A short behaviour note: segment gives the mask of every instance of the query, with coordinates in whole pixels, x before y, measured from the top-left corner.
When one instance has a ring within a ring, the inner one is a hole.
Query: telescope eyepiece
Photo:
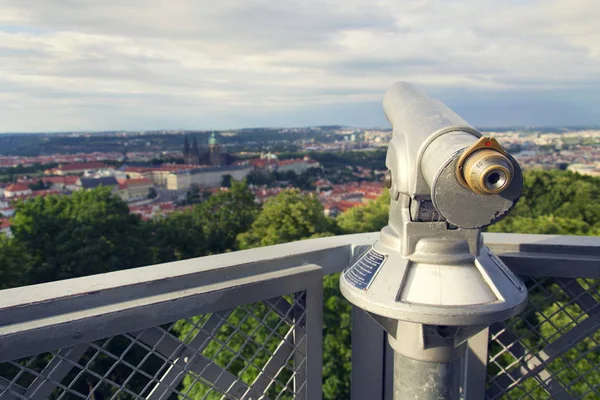
[[[486,149],[477,151],[468,157],[465,161],[462,174],[468,187],[475,192],[484,195],[498,194],[508,187],[512,179],[513,173],[513,168],[509,159],[501,153],[495,150]]]
[[[484,182],[487,189],[494,190],[504,187],[507,183],[508,177],[503,170],[498,169],[490,171],[485,177]]]
[[[456,175],[459,181],[467,188],[478,194],[485,195],[493,195],[498,194],[507,189],[511,182],[514,174],[514,168],[512,163],[495,139],[483,137],[471,147],[463,152],[458,161]]]

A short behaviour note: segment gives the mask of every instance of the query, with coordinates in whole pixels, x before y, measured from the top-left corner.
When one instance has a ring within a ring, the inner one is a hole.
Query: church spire
[[[196,137],[195,134],[193,138],[193,143],[191,151],[192,151],[192,155],[198,157],[200,153],[199,150]]]
[[[184,138],[184,145],[183,154],[184,158],[188,156],[190,151],[190,146],[187,135],[185,135]]]
[[[211,134],[210,138],[209,139],[209,143],[208,141],[209,146],[214,146],[218,145],[218,140],[214,131]]]

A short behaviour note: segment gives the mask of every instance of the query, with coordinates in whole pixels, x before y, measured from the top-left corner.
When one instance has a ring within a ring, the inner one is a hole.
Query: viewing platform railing
[[[323,276],[340,272],[378,238],[378,232],[315,239],[0,291],[0,399],[178,399],[320,399],[322,387],[323,307]],[[529,286],[529,304],[521,315],[490,327],[470,340],[463,370],[462,393],[466,400],[510,398],[539,399],[600,399],[600,237],[557,236],[486,233],[485,242]],[[386,342],[383,330],[365,313],[354,308],[352,318],[352,399],[392,399],[392,352]]]

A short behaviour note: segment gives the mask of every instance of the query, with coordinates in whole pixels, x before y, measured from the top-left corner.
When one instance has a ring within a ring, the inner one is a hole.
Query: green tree
[[[14,239],[22,245],[32,257],[33,263],[30,274],[30,283],[39,283],[118,270],[152,264],[153,259],[150,251],[148,231],[138,216],[129,214],[129,209],[123,201],[111,194],[111,188],[101,187],[94,190],[76,192],[70,196],[58,196],[38,197],[18,204],[11,228],[14,235]]]
[[[269,185],[276,181],[276,178],[274,173],[263,172],[259,171],[254,171],[249,174],[247,178],[248,184],[259,185],[257,186],[265,185]]]
[[[194,185],[192,185],[186,193],[186,200],[187,204],[194,204],[199,202],[200,200],[200,190],[198,186]]]
[[[298,240],[325,233],[333,233],[336,225],[324,215],[322,206],[315,197],[303,195],[297,190],[288,189],[283,191],[266,202],[260,214],[247,232],[238,235],[237,242],[240,249],[266,246]]]
[[[324,280],[323,349],[323,398],[328,400],[350,399],[350,390],[352,362],[351,353],[351,305],[341,294],[339,290],[339,273],[325,276]]]
[[[0,232],[0,290],[25,285],[29,283],[29,275],[32,265],[32,260],[30,255],[22,244],[13,238],[9,238]]]
[[[489,227],[489,232],[500,232],[521,233],[542,234],[573,235],[587,235],[591,236],[600,234],[600,230],[591,226],[585,222],[579,219],[558,217],[551,215],[541,215],[534,218],[517,216],[515,217],[508,217]]]
[[[286,190],[266,202],[265,206],[249,231],[238,236],[238,241],[240,248],[247,248],[271,245],[309,238],[321,237],[331,235],[338,230],[334,222],[324,216],[322,206],[315,197],[302,195],[298,190]],[[324,292],[325,304],[323,340],[324,352],[323,362],[324,392],[324,398],[329,400],[349,398],[351,359],[351,330],[350,304],[340,295],[338,286],[339,274],[324,277]]]
[[[193,217],[192,211],[174,212],[166,218],[161,218],[153,221],[154,243],[154,255],[157,263],[168,262],[203,256],[208,253],[207,243],[203,226],[198,220]]]
[[[492,232],[505,232],[574,235],[600,235],[600,178],[584,176],[567,171],[527,171],[524,175],[524,183],[522,195],[516,206],[506,218],[488,228]]]
[[[315,235],[325,235],[332,224],[324,217],[322,207],[314,198],[303,196],[297,191],[284,191],[268,202],[252,224],[257,209],[253,196],[244,185],[234,182],[231,191],[219,193],[197,207],[199,218],[209,218],[212,225],[206,232],[221,240],[228,241],[232,239],[226,231],[220,231],[224,227],[231,226],[239,231],[238,240],[239,247],[247,248],[298,240]],[[228,348],[240,353],[247,360],[251,360],[254,365],[264,365],[277,346],[288,328],[286,324],[280,324],[280,319],[263,304],[252,305],[252,318],[247,318],[247,311],[238,308],[228,318],[228,323],[217,334],[218,342],[227,343]],[[202,354],[213,359],[216,364],[225,367],[232,373],[239,376],[249,384],[257,377],[259,370],[252,366],[248,366],[241,358],[234,358],[235,354],[230,351],[224,351],[217,342],[212,342]],[[222,397],[215,393],[209,393],[210,389],[192,376],[188,376],[184,378],[182,393],[188,393],[189,398],[204,399],[218,399]],[[202,317],[194,317],[191,324],[186,321],[179,321],[176,327],[182,340],[189,340],[189,333],[195,333],[194,325],[198,323]],[[236,334],[236,327],[248,334],[252,334],[253,341],[248,342],[244,335]],[[273,385],[268,396],[276,397],[277,385]],[[284,377],[279,380],[285,382],[291,377],[283,370]],[[224,200],[230,202],[226,209],[222,207]],[[265,237],[261,237],[266,231],[272,233]],[[282,227],[281,234],[273,233]],[[278,335],[273,335],[271,331],[276,331]],[[291,398],[284,395],[279,398]],[[262,350],[259,345],[265,346]]]
[[[210,254],[216,254],[235,249],[237,235],[248,230],[257,216],[259,207],[253,194],[249,189],[245,182],[233,181],[230,190],[220,192],[211,196],[205,201],[194,208],[192,215],[197,225],[202,227],[206,241],[206,246]]]
[[[389,191],[386,190],[384,194],[375,200],[369,202],[362,206],[352,208],[341,214],[337,218],[337,222],[343,233],[354,233],[373,232],[381,230],[388,223],[389,213],[389,206],[390,200]]]
[[[580,220],[592,226],[600,223],[600,178],[584,176],[567,171],[554,171],[529,171],[524,174],[524,184],[522,196],[517,205],[508,218],[521,217],[535,218],[544,215]]]

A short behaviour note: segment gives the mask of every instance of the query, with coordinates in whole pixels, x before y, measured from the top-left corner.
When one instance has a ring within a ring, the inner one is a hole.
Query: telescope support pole
[[[394,352],[394,400],[460,400],[461,358],[457,358],[446,363],[439,363],[420,361],[409,358],[397,352]]]

